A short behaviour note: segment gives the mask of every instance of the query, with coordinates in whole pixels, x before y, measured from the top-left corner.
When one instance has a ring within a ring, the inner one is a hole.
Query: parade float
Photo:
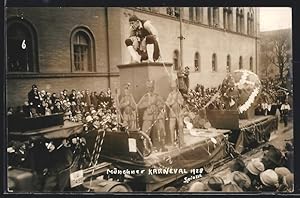
[[[162,191],[171,186],[181,185],[204,174],[210,173],[216,165],[234,157],[248,149],[268,140],[270,132],[277,129],[277,120],[272,116],[254,116],[254,109],[260,90],[260,81],[254,73],[244,70],[238,70],[227,76],[218,91],[207,103],[198,108],[191,100],[180,120],[184,127],[182,135],[183,144],[178,142],[179,137],[178,132],[175,137],[176,143],[171,142],[169,127],[171,120],[166,117],[164,124],[166,132],[165,150],[158,150],[153,145],[152,134],[141,130],[142,127],[131,129],[123,125],[121,111],[118,107],[120,100],[116,101],[117,114],[112,114],[110,109],[99,110],[87,115],[83,121],[77,123],[66,121],[62,124],[60,119],[56,119],[57,126],[47,126],[39,125],[30,129],[13,126],[17,123],[10,120],[8,128],[9,143],[8,148],[8,187],[12,192],[88,191],[97,192]],[[119,66],[120,72],[120,84],[130,83],[134,100],[140,100],[145,92],[147,78],[157,82],[153,90],[160,95],[165,102],[172,85],[169,77],[162,73],[171,72],[171,64],[157,63],[140,63],[142,64],[124,65]],[[136,108],[137,115],[136,119],[137,126],[141,126],[143,114]],[[159,118],[155,118],[150,128],[157,123]],[[143,77],[139,76],[136,71],[142,71]],[[44,117],[39,122],[43,123],[43,119],[53,119]],[[32,122],[28,121],[18,120],[18,122]],[[160,111],[168,115],[168,111]],[[34,185],[37,181],[41,185]]]

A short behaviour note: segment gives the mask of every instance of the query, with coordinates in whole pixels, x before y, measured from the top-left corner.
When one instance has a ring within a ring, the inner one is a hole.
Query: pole
[[[184,38],[182,34],[182,12],[183,14],[182,9],[180,6],[179,10],[179,14],[180,28],[180,37],[179,35],[180,43],[180,69],[184,68],[183,67],[183,43],[182,41]]]

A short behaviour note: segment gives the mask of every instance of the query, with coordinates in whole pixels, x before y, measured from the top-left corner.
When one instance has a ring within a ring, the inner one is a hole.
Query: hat
[[[32,86],[32,90],[34,88],[37,88],[37,85],[33,84]]]
[[[244,170],[244,169],[246,166],[244,162],[244,161],[239,158],[236,158],[230,165],[230,169],[232,172],[236,171],[240,171]]]
[[[254,175],[258,175],[265,170],[264,164],[263,163],[256,159],[255,159],[251,161],[247,164],[246,168],[250,173]]]
[[[251,185],[251,180],[248,175],[245,174],[245,173],[238,171],[236,171],[232,173],[233,176],[232,177],[233,181],[240,187],[242,188],[244,187],[248,189]]]
[[[280,177],[282,177],[287,175],[291,173],[289,169],[285,167],[278,167],[273,170],[277,173],[277,175]]]
[[[204,183],[200,182],[196,181],[198,182],[194,182],[190,187],[188,191],[189,192],[199,192],[206,191],[207,189]]]
[[[229,184],[224,185],[222,189],[222,192],[243,192],[243,191],[238,185],[233,183],[229,183]]]
[[[134,21],[136,21],[140,20],[136,15],[132,15],[129,19],[129,22]]]
[[[213,176],[208,180],[208,186],[211,190],[220,191],[222,190],[222,186],[224,183],[223,179],[221,177]]]
[[[277,186],[278,184],[278,176],[275,171],[272,170],[272,169],[268,169],[266,170],[260,174],[260,179],[262,183],[266,186]]]
[[[154,81],[152,80],[148,80],[146,83],[146,87],[153,87],[154,85]]]
[[[187,65],[185,68],[186,69],[190,69]]]
[[[293,173],[289,173],[289,174],[283,177],[285,182],[287,185],[289,189],[293,189],[294,187],[293,188],[294,184],[294,174]]]

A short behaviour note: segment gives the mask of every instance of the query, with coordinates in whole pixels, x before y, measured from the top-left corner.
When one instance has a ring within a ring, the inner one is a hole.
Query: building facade
[[[157,29],[159,33],[161,56],[160,62],[173,63],[174,72],[180,68],[180,57],[182,56],[183,67],[190,66],[190,84],[191,88],[198,83],[210,87],[219,85],[227,73],[240,68],[247,69],[257,72],[258,61],[257,56],[258,48],[257,44],[259,25],[259,9],[250,7],[186,7],[182,8],[170,7],[132,7],[128,8],[80,7],[45,7],[23,8],[6,8],[6,14],[7,58],[6,62],[7,78],[7,105],[12,106],[22,105],[27,99],[27,94],[33,84],[37,84],[39,88],[52,93],[68,89],[99,91],[109,87],[113,90],[119,86],[119,75],[117,65],[129,63],[131,61],[124,42],[129,35],[129,17],[134,14],[140,18],[150,20]],[[181,13],[182,23],[182,52],[180,52],[180,20],[179,13]]]

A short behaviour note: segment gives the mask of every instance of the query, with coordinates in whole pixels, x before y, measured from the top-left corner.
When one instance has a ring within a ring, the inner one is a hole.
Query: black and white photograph
[[[5,192],[9,194],[22,193],[105,193],[109,194],[142,192],[149,193],[161,192],[166,193],[262,193],[266,192],[290,194],[294,192],[294,181],[293,78],[292,9],[287,7],[77,7],[5,7],[4,13],[5,51],[5,110],[7,142],[6,147],[6,173]]]

